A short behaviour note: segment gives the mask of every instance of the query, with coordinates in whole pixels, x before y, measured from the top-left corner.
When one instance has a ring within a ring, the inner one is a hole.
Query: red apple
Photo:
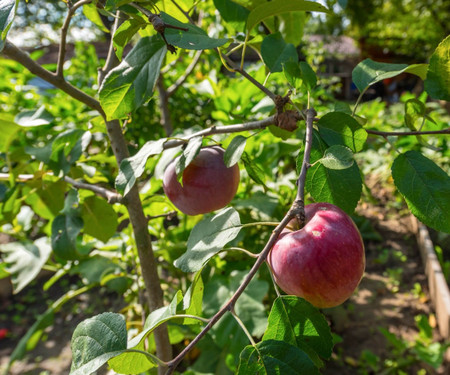
[[[225,164],[223,158],[225,150],[217,146],[203,148],[196,157],[186,168],[183,172],[182,179],[182,184],[177,180],[177,176],[175,171],[176,159],[170,164],[165,171],[163,179],[163,188],[165,193],[170,200],[179,210],[188,215],[195,215],[207,213],[223,208],[232,200],[236,193],[238,188],[240,177],[239,166],[236,164],[228,168]]]
[[[295,231],[285,230],[272,248],[267,260],[273,273],[275,281],[284,292],[304,298],[316,307],[323,308],[333,307],[341,304],[350,297],[358,285],[363,275],[365,267],[364,245],[360,233],[351,218],[338,207],[328,203],[316,203],[305,206],[306,224],[302,229]]]

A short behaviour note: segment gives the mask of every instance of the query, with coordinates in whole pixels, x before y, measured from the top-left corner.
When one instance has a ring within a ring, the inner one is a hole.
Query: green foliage
[[[224,246],[238,235],[241,229],[241,225],[239,215],[237,211],[230,207],[221,211],[213,217],[206,217],[195,226],[192,230],[187,243],[187,250],[185,254],[174,262],[174,265],[185,272],[194,272],[199,270],[203,267],[204,263],[221,250]]]
[[[136,45],[119,66],[109,72],[104,81],[99,92],[101,105],[109,120],[126,117],[130,113],[142,105],[152,97],[154,88],[159,72],[161,65],[167,49],[162,39],[158,36],[142,38]]]
[[[412,213],[429,226],[448,232],[448,145],[438,135],[390,138],[389,149],[383,137],[367,139],[369,131],[441,130],[448,126],[448,116],[425,96],[404,96],[402,104],[389,107],[378,101],[351,105],[335,102],[312,55],[299,62],[298,46],[302,41],[303,27],[311,12],[331,13],[324,5],[310,1],[219,0],[199,2],[184,0],[177,2],[185,13],[169,1],[138,1],[139,5],[160,14],[166,25],[163,35],[156,33],[146,17],[133,7],[130,0],[107,0],[103,10],[99,1],[84,5],[78,15],[105,31],[105,17],[120,9],[124,20],[112,36],[113,48],[120,61],[98,85],[97,71],[104,63],[87,43],[75,43],[75,55],[63,65],[65,81],[100,102],[103,113],[98,113],[57,88],[36,83],[31,73],[13,59],[1,59],[0,114],[0,225],[16,242],[1,245],[0,276],[11,275],[15,293],[23,289],[45,266],[58,271],[44,284],[47,290],[65,275],[77,277],[83,286],[55,301],[27,332],[11,357],[11,362],[24,356],[28,348],[34,347],[63,304],[94,286],[112,290],[127,302],[126,316],[108,312],[85,320],[75,330],[72,341],[73,359],[71,374],[90,374],[106,364],[118,373],[141,373],[158,366],[153,337],[156,328],[166,323],[172,345],[192,340],[225,304],[237,296],[199,343],[200,355],[183,363],[187,373],[253,373],[316,374],[331,356],[333,341],[326,319],[306,301],[292,296],[275,296],[268,271],[264,268],[251,281],[246,280],[253,263],[248,256],[257,257],[272,232],[258,221],[280,222],[296,196],[298,173],[306,150],[304,120],[296,121],[298,129],[290,133],[275,126],[228,135],[227,125],[264,119],[273,113],[314,107],[318,114],[314,126],[310,163],[305,183],[306,203],[321,201],[332,202],[351,214],[360,199],[374,199],[363,185],[364,175],[378,172],[393,180]],[[177,167],[179,177],[204,145],[221,144],[226,150],[224,158],[226,166],[241,165],[241,182],[232,206],[203,217],[189,217],[176,213],[163,194],[161,179],[166,166],[181,152]],[[431,56],[430,64],[387,64],[366,59],[353,70],[353,80],[362,95],[372,84],[405,73],[414,74],[424,80],[429,97],[448,100],[448,37]],[[127,329],[128,320],[141,321],[148,312],[141,305],[144,262],[136,256],[136,242],[143,238],[133,232],[127,197],[133,187],[139,192],[166,301],[167,305],[149,313],[138,333]],[[419,318],[419,337],[414,347],[392,340],[395,346],[434,366],[441,362],[444,345],[433,343],[425,319]],[[103,117],[121,127],[131,155],[117,166]],[[0,7],[1,47],[13,20],[18,2],[7,0]],[[240,62],[251,79],[224,70],[225,56]],[[261,86],[282,98],[292,88],[296,89],[284,107],[276,107]],[[115,189],[125,196],[119,204],[110,204],[98,191]],[[162,110],[171,114],[173,133],[160,126]],[[365,238],[378,238],[366,221],[358,221]],[[391,278],[399,283],[403,268],[391,270]],[[212,135],[205,137],[191,135],[209,127]],[[75,188],[74,179],[98,189]],[[365,361],[382,368],[375,358],[366,353]],[[190,50],[203,50],[197,65]],[[168,55],[166,42],[181,49]],[[349,10],[355,1],[338,2]],[[31,53],[31,61],[39,59],[39,53]],[[159,97],[154,95],[157,79]],[[250,49],[257,62],[250,61]],[[54,72],[55,64],[45,67]]]
[[[395,160],[392,166],[392,173],[396,186],[405,198],[408,205],[413,214],[426,224],[445,232],[450,233],[450,202],[448,198],[450,195],[450,177],[440,168],[434,163],[416,151],[409,151],[398,156]]]

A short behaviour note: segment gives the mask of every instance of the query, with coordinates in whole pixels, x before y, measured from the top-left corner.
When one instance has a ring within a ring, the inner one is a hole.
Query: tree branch
[[[106,74],[119,64],[119,61],[116,56],[114,46],[113,40],[114,34],[122,22],[119,11],[117,11],[115,20],[110,32],[111,38],[107,57],[103,68],[98,70],[98,83],[103,82],[104,78],[105,78]],[[100,88],[100,83],[99,86]]]
[[[64,23],[61,29],[61,37],[59,49],[57,66],[56,75],[61,78],[63,78],[63,68],[66,50],[66,42],[68,30],[71,20],[77,9],[84,5],[92,2],[92,0],[81,0],[76,3],[72,6],[68,1],[68,12]]]
[[[306,178],[307,171],[310,166],[310,157],[312,145],[313,126],[313,122],[314,118],[317,113],[314,109],[311,108],[306,110],[306,126],[305,145],[304,156],[299,177],[297,181],[297,185],[298,187],[296,199],[304,202],[305,198],[305,192],[304,194]]]
[[[246,131],[259,129],[263,129],[271,125],[275,124],[276,115],[273,115],[265,119],[254,121],[242,124],[231,125],[217,126],[213,126],[209,128],[199,131],[185,138],[179,139],[172,139],[165,142],[163,146],[163,150],[172,148],[177,147],[186,143],[191,139],[195,137],[200,136],[204,137],[216,134],[227,134]]]
[[[58,76],[50,71],[44,68],[33,60],[30,57],[27,53],[23,51],[7,40],[6,39],[2,53],[11,59],[19,63],[29,70],[32,73],[58,88],[60,89],[75,99],[85,104],[89,107],[98,111],[105,118],[105,114],[100,104],[96,99],[80,90],[64,80],[63,78]]]
[[[173,131],[173,127],[171,115],[168,104],[169,96],[164,84],[162,75],[161,73],[157,81],[157,85],[159,97],[159,106],[161,114],[161,124],[165,131],[166,136],[170,136]]]
[[[422,135],[443,134],[450,134],[450,127],[445,129],[433,131],[415,131],[395,132],[396,131],[389,132],[366,129],[366,132],[369,134],[385,137],[390,136],[401,136]]]
[[[64,180],[69,184],[78,189],[88,190],[93,192],[99,196],[105,198],[108,202],[112,204],[117,203],[121,203],[123,198],[120,194],[102,187],[75,180],[65,175]],[[37,178],[37,176],[30,174],[20,174],[13,179],[19,182],[25,182],[33,180]],[[0,173],[0,181],[9,181],[11,176],[9,173]]]

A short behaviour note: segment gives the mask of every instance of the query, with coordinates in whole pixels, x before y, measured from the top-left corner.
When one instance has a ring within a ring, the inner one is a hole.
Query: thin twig
[[[105,64],[102,68],[98,70],[98,80],[99,84],[103,81],[107,73],[117,66],[120,63],[116,55],[114,45],[113,38],[115,33],[121,24],[123,20],[120,16],[120,11],[117,11],[114,23],[110,31],[110,36],[111,36],[108,53]]]
[[[403,132],[399,131],[400,132],[393,131],[389,132],[383,131],[379,131],[367,129],[365,129],[368,134],[370,134],[384,137],[391,136],[401,136],[422,135],[443,134],[450,134],[450,127],[442,130],[430,131],[407,131]]]
[[[172,148],[177,147],[186,143],[192,138],[199,136],[205,137],[216,134],[229,134],[233,133],[259,129],[263,129],[275,123],[275,114],[265,119],[254,121],[242,124],[231,125],[217,126],[213,126],[209,128],[199,131],[185,138],[179,139],[172,139],[165,142],[163,146],[163,150]]]
[[[195,68],[199,61],[202,53],[204,51],[200,50],[199,49],[194,56],[192,61],[186,69],[183,75],[178,78],[172,85],[167,88],[167,96],[169,97],[174,94],[175,91],[182,85],[183,85],[186,80]]]
[[[231,59],[227,56],[222,54],[218,48],[217,50],[222,59],[225,61],[229,68],[231,68],[233,72],[238,72],[248,80],[262,91],[274,101],[275,101],[276,97],[276,94],[271,91],[260,83],[250,75],[242,68],[240,67],[236,67]]]
[[[63,68],[66,51],[67,34],[71,20],[75,13],[77,9],[84,5],[92,2],[92,0],[80,0],[72,6],[69,1],[68,6],[68,12],[64,23],[61,29],[61,37],[59,49],[57,66],[56,75],[59,77],[63,78]]]
[[[66,81],[61,77],[44,68],[33,60],[28,54],[17,47],[12,43],[7,40],[4,42],[4,46],[2,53],[13,60],[19,63],[26,68],[32,73],[65,92],[67,94],[91,108],[98,111],[105,118],[105,114],[99,102],[93,97],[80,90]]]
[[[89,190],[106,199],[111,204],[117,203],[121,203],[123,198],[120,194],[102,187],[75,180],[65,175],[64,180],[69,184],[78,189]],[[30,174],[20,174],[13,179],[18,182],[25,182],[37,179],[37,176]],[[9,181],[11,176],[9,173],[0,173],[0,181]],[[52,175],[50,172],[48,175]]]
[[[231,311],[232,316],[233,316],[238,324],[244,332],[252,345],[256,347],[256,343],[252,336],[243,322],[235,312],[234,307]]]

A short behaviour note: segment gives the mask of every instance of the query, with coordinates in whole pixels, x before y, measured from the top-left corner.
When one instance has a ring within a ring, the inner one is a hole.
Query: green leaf
[[[5,118],[3,114],[1,118],[0,116],[0,125],[2,133],[2,135],[0,138],[0,152],[5,152],[5,153],[9,151],[9,146],[18,131],[19,131],[20,127],[14,122],[12,118],[11,119]]]
[[[186,272],[195,272],[201,269],[205,262],[221,250],[225,245],[236,237],[240,231],[241,225],[239,215],[237,211],[230,207],[221,211],[214,216],[205,218],[198,223],[192,230],[188,239],[186,253],[184,254],[174,262],[175,266]]]
[[[415,99],[410,99],[406,101],[405,106],[405,113],[404,120],[405,118],[405,123],[409,129],[415,131],[416,129],[415,123],[419,118],[423,118],[426,114],[426,109],[425,104],[418,99],[414,98]]]
[[[197,137],[190,138],[187,144],[179,158],[178,158],[175,166],[175,170],[177,175],[178,180],[182,179],[183,172],[188,165],[193,161],[200,151],[202,144],[203,139],[202,136],[195,136]]]
[[[62,259],[69,260],[78,259],[79,255],[77,249],[77,238],[83,227],[83,221],[80,215],[78,204],[78,193],[72,189],[69,193],[65,201],[65,206],[61,215],[59,215],[53,220],[51,229],[52,229],[51,239],[53,252]]]
[[[272,73],[277,72],[282,72],[283,68],[283,64],[289,61],[294,61],[295,63],[298,59],[298,55],[295,46],[291,44],[287,44],[282,38],[281,33],[277,32],[277,33],[268,35],[263,41],[261,47],[261,54],[264,62],[269,69]]]
[[[450,233],[450,178],[445,171],[444,171],[433,162],[418,152],[414,151],[409,151],[398,156],[395,160],[392,166],[392,175],[396,186],[405,199],[410,210],[417,218],[425,224],[439,231]]]
[[[121,315],[107,312],[81,322],[76,328],[73,334],[71,343],[72,355],[72,363],[70,375],[83,375],[90,374],[96,371],[110,359],[126,350],[127,346],[127,331],[125,321]]]
[[[263,170],[250,158],[248,154],[244,151],[241,158],[244,164],[246,170],[250,178],[258,184],[262,185],[266,190],[267,188],[265,184],[265,175]]]
[[[224,154],[224,160],[225,164],[228,168],[236,164],[240,160],[243,153],[245,149],[247,138],[241,135],[239,135],[234,137],[228,146]]]
[[[35,110],[31,110],[23,111],[15,116],[15,122],[19,125],[25,127],[32,127],[36,126],[47,125],[51,123],[55,118],[46,110],[44,106],[42,106]]]
[[[304,26],[308,19],[308,15],[304,12],[293,11],[295,12],[286,12],[278,15],[277,20],[279,24],[279,29],[284,39],[287,43],[291,43],[295,46],[297,46],[302,42]]]
[[[340,145],[334,145],[325,150],[324,157],[320,159],[320,163],[324,166],[329,169],[339,170],[346,169],[352,166],[354,162],[353,155],[352,151],[347,147]]]
[[[298,347],[307,353],[314,362],[318,365],[322,363],[319,357],[326,359],[331,357],[333,345],[333,340],[329,326],[323,315],[313,306],[303,299],[293,296],[283,296],[277,298],[274,302],[268,320],[268,327],[263,337],[263,340],[279,340]]]
[[[247,346],[242,352],[240,356],[240,361],[237,375],[251,375],[255,374],[264,375],[280,374],[285,375],[319,375],[319,371],[309,357],[300,349],[283,341],[271,340],[259,342],[256,346]]]
[[[188,29],[188,31],[179,30],[171,28],[166,28],[164,34],[168,43],[183,49],[196,50],[213,49],[221,46],[228,42],[228,39],[224,38],[220,39],[211,38],[205,31],[194,25],[187,23],[183,23],[163,12],[161,12],[160,16],[162,20],[168,24],[179,27]]]
[[[110,203],[109,205],[105,200],[95,196],[90,196],[84,200],[81,212],[81,217],[84,223],[84,232],[103,242],[107,242],[115,233],[117,228],[118,222],[117,214]]]
[[[302,83],[302,74],[299,63],[295,61],[288,61],[283,64],[283,71],[286,78],[288,82],[292,87],[296,89],[300,88],[300,87]]]
[[[106,114],[108,120],[118,119],[126,117],[130,113],[137,109],[152,97],[155,84],[160,72],[160,68],[167,50],[164,41],[158,36],[141,38],[119,66],[110,71],[104,80],[100,88],[99,95],[101,105]]]
[[[3,260],[7,266],[6,270],[10,273],[14,291],[14,293],[18,293],[36,277],[49,257],[51,251],[51,247],[47,237],[41,237],[33,243],[29,242],[13,242],[0,245],[0,252],[3,253]]]
[[[25,202],[30,205],[34,212],[41,217],[48,220],[51,220],[63,209],[65,196],[66,184],[64,180],[60,180],[53,183],[42,183],[42,181],[36,181],[36,184],[30,184],[35,190],[27,196],[25,198]]]
[[[310,91],[316,86],[317,82],[317,78],[316,74],[309,64],[304,61],[299,62],[299,64],[301,72],[301,76],[304,83],[308,90]]]
[[[360,172],[357,164],[355,163],[349,168],[341,170],[336,170],[325,168],[322,164],[318,163],[309,169],[307,174],[305,188],[309,192],[316,202],[328,202],[337,205],[349,214],[352,214],[360,198],[362,190],[362,182]],[[310,162],[313,164],[324,156],[325,152],[328,147],[317,132],[314,130]],[[301,151],[297,160],[298,170],[303,160],[303,152]]]
[[[229,23],[234,24],[234,23],[239,24],[243,23],[246,21],[250,11],[242,6],[233,1],[229,0],[214,0],[214,4],[217,9],[224,20]]]
[[[360,92],[365,91],[369,86],[385,79],[394,77],[404,72],[414,74],[425,80],[427,64],[416,64],[408,66],[407,64],[397,64],[376,62],[370,59],[365,59],[355,67],[352,73],[352,77],[353,81]]]
[[[201,275],[201,271],[198,271],[193,280],[183,299],[183,309],[185,312],[185,314],[197,316],[202,316],[203,297],[204,289],[204,284]],[[196,324],[200,323],[200,320],[185,318],[182,324]]]
[[[98,255],[96,255],[82,260],[76,265],[71,267],[70,272],[71,275],[75,274],[79,274],[82,278],[86,279],[88,284],[100,284],[102,278],[106,273],[110,273],[119,268],[111,259]]]
[[[447,36],[438,46],[431,57],[426,79],[424,83],[425,89],[430,96],[435,99],[450,101],[450,36]]]
[[[137,18],[131,18],[124,21],[114,33],[113,42],[117,58],[120,60],[122,59],[123,51],[124,47],[129,43],[134,35],[138,32],[141,27],[146,25],[145,21],[141,17]]]
[[[320,118],[317,124],[318,126],[320,135],[325,142],[330,146],[335,145],[344,145],[350,148],[353,152],[357,152],[361,151],[367,138],[367,133],[352,116],[341,112],[329,112]]]
[[[249,31],[253,29],[253,27],[268,17],[283,13],[297,11],[313,11],[329,13],[328,9],[322,5],[318,3],[310,1],[296,0],[284,1],[286,0],[275,0],[270,2],[264,3],[258,6],[252,10],[248,17],[247,22],[247,30]]]
[[[106,28],[102,21],[98,11],[95,3],[89,3],[83,5],[83,14],[94,24],[99,27],[100,30],[104,32],[109,33],[109,32],[108,28]]]
[[[8,31],[12,23],[15,16],[15,13],[19,0],[0,0],[0,25],[1,41],[5,40]]]
[[[133,156],[125,159],[121,162],[118,176],[116,178],[115,183],[116,189],[126,195],[134,185],[137,179],[143,174],[147,160],[150,156],[162,153],[164,144],[167,139],[163,138],[156,141],[149,141]]]

